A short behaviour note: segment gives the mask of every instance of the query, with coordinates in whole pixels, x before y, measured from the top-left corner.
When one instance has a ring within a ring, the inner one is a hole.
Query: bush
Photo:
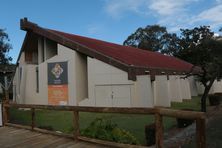
[[[155,123],[154,123],[150,125],[146,125],[145,128],[145,132],[146,144],[147,146],[151,146],[155,144],[155,140],[156,138],[155,137],[156,133],[155,135],[156,129],[155,131],[156,127],[155,129]]]
[[[211,107],[212,106],[219,105],[220,104],[221,96],[220,94],[212,94],[208,96],[209,102]]]
[[[139,144],[138,140],[129,132],[123,129],[118,128],[114,128],[112,131],[112,133],[114,141],[121,143],[134,144]]]
[[[97,139],[112,141],[121,143],[132,144],[139,144],[138,140],[129,132],[125,130],[118,128],[117,124],[111,122],[111,120],[104,119],[100,118],[96,118],[93,122],[91,122],[89,126],[85,129],[81,131],[81,135],[87,136],[93,138],[99,138]]]

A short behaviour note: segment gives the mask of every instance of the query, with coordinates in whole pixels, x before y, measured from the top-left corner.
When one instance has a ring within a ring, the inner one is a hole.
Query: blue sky
[[[103,40],[120,44],[132,33],[139,27],[143,27],[147,25],[159,24],[167,27],[168,31],[173,32],[178,32],[180,28],[192,28],[201,25],[210,25],[212,29],[216,32],[218,31],[219,27],[222,27],[222,0],[36,0],[38,1],[30,0],[4,0],[6,1],[1,1],[0,28],[5,28],[10,38],[10,42],[14,49],[8,54],[13,57],[13,62],[16,61],[25,35],[24,31],[20,30],[19,22],[20,18],[27,17],[31,21],[36,23],[43,27],[62,31]]]

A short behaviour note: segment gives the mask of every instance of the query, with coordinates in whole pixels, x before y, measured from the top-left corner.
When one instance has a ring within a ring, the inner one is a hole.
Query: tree
[[[7,55],[8,53],[12,48],[10,44],[8,43],[9,39],[8,34],[4,32],[6,31],[2,30],[4,29],[0,29],[0,64],[9,64],[10,62],[11,60],[12,62],[12,58]]]
[[[149,25],[144,28],[139,28],[124,41],[123,45],[130,46],[146,50],[157,51],[171,55],[175,49],[177,49],[179,44],[178,43],[178,38],[176,34],[171,34],[167,32],[166,27],[164,27],[157,25]]]
[[[209,93],[211,87],[216,79],[219,80],[222,78],[222,37],[214,37],[214,32],[211,31],[209,26],[204,26],[196,27],[192,29],[181,29],[181,36],[179,37],[175,34],[167,33],[166,27],[162,27],[158,25],[149,25],[144,28],[138,28],[135,33],[131,34],[123,43],[125,45],[143,49],[147,50],[158,51],[162,53],[174,56],[184,60],[191,63],[200,69],[200,72],[194,74],[192,73],[186,76],[195,75],[198,79],[203,85],[205,87],[203,96],[201,98],[201,111],[206,112],[206,100]],[[218,31],[222,31],[222,27],[221,29]]]
[[[9,55],[8,57],[8,53],[12,48],[12,46],[7,42],[9,42],[9,38],[7,33],[2,29],[0,29],[0,65],[1,69],[0,74],[0,82],[2,85],[0,87],[4,88],[3,89],[5,93],[7,99],[8,93],[8,88],[2,87],[3,86],[5,79],[6,77],[7,79],[6,72],[6,71],[10,65],[9,65],[12,60],[12,59]]]
[[[214,32],[211,31],[209,26],[199,26],[201,27],[196,27],[192,29],[181,29],[182,34],[181,32],[180,44],[181,48],[176,53],[175,51],[174,56],[189,62],[196,66],[197,66],[201,69],[199,73],[194,74],[203,85],[205,89],[203,94],[201,98],[201,111],[206,112],[206,100],[212,85],[215,80],[220,80],[222,77],[222,42],[214,37]]]

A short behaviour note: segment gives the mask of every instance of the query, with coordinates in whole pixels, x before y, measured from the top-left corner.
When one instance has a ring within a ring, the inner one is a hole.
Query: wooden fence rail
[[[197,147],[200,148],[205,148],[206,146],[205,125],[205,113],[200,112],[188,111],[177,110],[162,108],[137,108],[107,107],[94,107],[72,106],[62,106],[42,105],[24,104],[20,104],[4,103],[3,106],[4,125],[12,125],[14,124],[8,123],[9,119],[9,108],[30,108],[32,117],[31,128],[29,129],[33,130],[44,131],[40,129],[35,128],[35,113],[36,109],[56,110],[65,111],[73,111],[73,120],[74,130],[73,137],[75,140],[79,140],[96,141],[82,136],[80,136],[79,121],[79,112],[87,112],[108,113],[112,113],[133,114],[151,114],[155,116],[156,134],[156,147],[158,148],[162,148],[163,146],[163,116],[165,116],[177,118],[192,119],[196,121],[196,135]],[[97,142],[100,141],[100,144],[111,144],[119,147],[123,146],[122,144],[118,144],[113,142],[106,142],[101,140],[97,140]],[[15,125],[15,126],[20,127],[25,127],[20,125]]]

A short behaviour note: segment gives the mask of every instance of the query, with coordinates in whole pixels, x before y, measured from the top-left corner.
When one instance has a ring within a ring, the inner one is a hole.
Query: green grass
[[[185,101],[181,103],[177,102],[172,102],[171,104],[171,108],[176,109],[192,109],[196,111],[200,111],[201,107],[201,103],[200,96],[195,96],[197,97],[192,97],[192,99],[190,100],[185,100]],[[207,106],[209,106],[209,103],[207,98]]]
[[[154,116],[152,115],[144,115],[122,114],[99,113],[92,113],[80,112],[80,120],[79,118],[80,125],[80,129],[85,129],[94,119],[99,118],[107,118],[113,120],[111,121],[115,123],[119,126],[118,127],[126,130],[130,132],[138,139],[141,144],[145,144],[145,132],[144,134],[145,125],[148,125],[154,122]],[[60,131],[66,133],[72,133],[73,128],[72,125],[73,125],[72,112],[66,111],[61,111],[41,110],[37,110],[36,113],[36,126],[39,127],[39,126],[48,128],[49,127],[53,128],[53,130],[58,131]],[[15,123],[23,124],[24,125],[30,125],[31,123],[31,114],[30,110],[24,110],[10,109],[10,122]],[[185,109],[191,108],[189,109],[199,110],[200,102],[199,104],[199,99],[198,97],[194,97],[193,99],[188,102],[178,103],[172,103],[172,108],[175,109],[182,109],[187,108]],[[168,130],[172,127],[176,125],[176,121],[175,118],[171,118],[165,117],[163,119],[165,132],[166,131]]]

